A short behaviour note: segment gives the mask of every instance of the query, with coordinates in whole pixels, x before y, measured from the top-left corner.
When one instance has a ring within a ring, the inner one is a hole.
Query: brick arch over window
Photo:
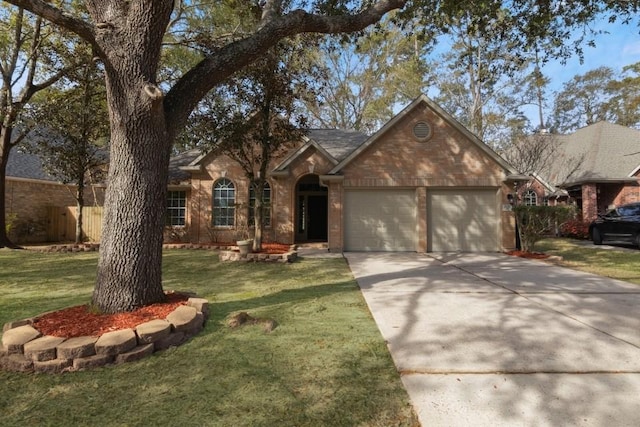
[[[214,227],[231,227],[235,225],[235,207],[236,201],[235,187],[232,181],[226,178],[223,178],[216,181],[213,186],[212,209],[212,219]]]

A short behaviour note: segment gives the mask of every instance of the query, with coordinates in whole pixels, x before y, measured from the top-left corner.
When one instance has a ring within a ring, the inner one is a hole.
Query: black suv
[[[626,242],[640,247],[640,203],[625,204],[610,210],[603,215],[599,215],[597,219],[590,224],[589,231],[592,240],[594,244],[599,245],[605,241]]]

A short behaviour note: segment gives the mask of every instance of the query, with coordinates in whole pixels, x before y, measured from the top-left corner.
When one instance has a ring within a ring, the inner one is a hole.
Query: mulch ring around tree
[[[128,312],[112,314],[101,314],[90,305],[81,305],[62,309],[29,318],[8,323],[4,326],[0,351],[0,369],[18,372],[59,373],[90,369],[110,364],[117,364],[139,360],[156,352],[180,345],[203,330],[209,311],[209,302],[191,293],[166,292],[166,300]]]
[[[130,312],[110,314],[102,314],[98,312],[89,305],[80,305],[59,310],[39,316],[33,321],[33,326],[40,331],[43,335],[68,338],[83,336],[100,336],[105,333],[128,328],[134,329],[139,325],[152,320],[164,319],[180,305],[186,305],[189,295],[174,292],[166,294],[166,301],[146,306]]]

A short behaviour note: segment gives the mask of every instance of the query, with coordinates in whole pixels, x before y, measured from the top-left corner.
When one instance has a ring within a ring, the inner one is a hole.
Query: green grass
[[[582,245],[579,241],[561,238],[540,240],[536,245],[536,250],[548,254],[561,256],[563,260],[559,264],[575,269],[630,282],[640,284],[640,250],[628,250],[622,251],[606,249],[590,244]]]
[[[204,331],[180,347],[157,353],[139,362],[59,375],[0,372],[0,424],[7,426],[77,425],[108,426],[176,425],[187,426],[394,426],[417,425],[408,398],[382,339],[344,260],[340,259],[304,260],[288,265],[220,263],[214,251],[174,251],[164,253],[164,289],[190,290],[211,301],[211,315]],[[96,253],[46,254],[23,251],[0,250],[0,324],[64,307],[88,302],[92,291],[97,259]],[[225,318],[238,311],[248,311],[252,316],[276,319],[278,326],[271,334],[265,334],[260,326],[247,326],[234,330],[225,327]]]

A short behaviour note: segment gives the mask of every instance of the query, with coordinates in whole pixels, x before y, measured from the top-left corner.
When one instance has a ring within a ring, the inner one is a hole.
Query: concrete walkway
[[[391,353],[423,426],[640,426],[640,286],[571,270],[536,261],[496,254],[457,254],[345,253],[346,257]]]

